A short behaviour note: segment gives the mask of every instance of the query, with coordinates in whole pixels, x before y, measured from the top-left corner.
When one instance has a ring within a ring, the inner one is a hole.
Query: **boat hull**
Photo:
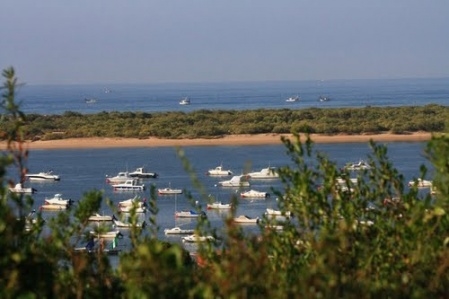
[[[194,230],[188,229],[182,229],[178,227],[176,227],[169,229],[165,229],[164,232],[167,235],[172,235],[189,234],[193,234],[194,232]]]
[[[40,207],[41,210],[53,211],[66,210],[67,208],[67,206],[63,205],[47,204],[45,204]]]

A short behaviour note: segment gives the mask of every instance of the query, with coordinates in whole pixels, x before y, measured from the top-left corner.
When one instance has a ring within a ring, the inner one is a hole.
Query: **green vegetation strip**
[[[43,140],[88,137],[100,137],[145,138],[154,137],[174,139],[213,138],[235,134],[255,134],[274,133],[278,134],[293,133],[312,133],[332,135],[337,134],[391,133],[398,134],[413,132],[444,132],[447,128],[449,117],[449,107],[431,104],[424,106],[347,108],[325,109],[312,108],[304,109],[265,109],[238,111],[234,110],[201,110],[189,113],[179,112],[163,112],[157,113],[135,112],[103,112],[95,114],[83,114],[75,112],[66,112],[62,115],[46,115],[32,114],[28,115],[24,131],[26,139]]]

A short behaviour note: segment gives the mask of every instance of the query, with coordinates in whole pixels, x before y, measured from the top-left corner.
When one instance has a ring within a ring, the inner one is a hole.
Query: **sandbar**
[[[295,138],[290,134],[251,134],[247,135],[230,135],[218,138],[206,139],[202,138],[196,139],[163,139],[152,137],[146,139],[128,138],[82,138],[64,139],[44,141],[27,141],[25,147],[29,149],[71,149],[94,148],[127,148],[150,147],[176,147],[199,146],[249,146],[282,144],[281,135],[292,140]],[[373,141],[385,143],[392,142],[423,142],[428,141],[432,138],[432,133],[424,132],[416,132],[408,134],[395,134],[387,133],[383,134],[343,135],[332,135],[310,134],[311,140],[315,143],[356,143]],[[0,149],[6,149],[6,142],[0,142]],[[301,140],[305,142],[306,136],[301,134]]]

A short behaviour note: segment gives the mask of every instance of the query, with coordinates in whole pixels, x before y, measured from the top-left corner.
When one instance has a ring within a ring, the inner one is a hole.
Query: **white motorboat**
[[[82,254],[80,253],[89,254],[93,254],[100,253],[108,255],[118,255],[121,251],[121,249],[114,248],[112,249],[106,248],[102,250],[98,249],[100,248],[94,249],[89,249],[85,247],[77,247],[73,250],[77,253]]]
[[[411,187],[417,186],[415,187],[419,188],[431,188],[433,184],[432,181],[428,180],[424,180],[424,179],[419,178],[415,180],[411,180],[408,182],[408,186]]]
[[[124,183],[129,180],[131,180],[134,178],[130,176],[129,172],[119,172],[117,175],[112,177],[106,176],[106,182],[110,184],[117,184]]]
[[[357,171],[362,170],[366,170],[371,169],[371,166],[367,162],[363,160],[360,160],[356,163],[349,163],[344,167],[346,170]]]
[[[64,199],[62,198],[62,194],[58,193],[59,194],[55,194],[54,197],[50,198],[45,198],[44,200],[45,204],[63,205],[65,205],[67,206],[73,203],[74,202],[70,199]]]
[[[118,208],[119,212],[128,213],[132,211],[134,211],[136,213],[145,213],[146,211],[146,207],[144,205],[140,206],[135,205],[137,206],[127,205],[129,206],[119,206]]]
[[[36,192],[37,192],[37,190],[31,187],[22,187],[24,186],[20,183],[17,183],[14,187],[10,187],[9,190],[9,191],[13,193],[26,194],[32,194]]]
[[[257,216],[257,218],[253,218],[249,216],[245,215],[241,215],[233,219],[234,222],[239,223],[245,223],[254,224],[258,223],[259,219]]]
[[[90,231],[90,234],[98,238],[104,238],[106,239],[111,238],[122,237],[123,236],[120,231],[116,230],[118,231],[100,232]]]
[[[137,196],[134,197],[123,201],[120,201],[118,204],[119,207],[122,207],[135,206],[140,207],[145,206],[145,201],[141,201],[139,197]]]
[[[158,189],[158,194],[163,195],[183,194],[183,190],[181,189],[173,189],[169,187],[164,188]]]
[[[84,99],[86,104],[93,104],[97,102],[98,101],[94,98],[86,98]]]
[[[191,103],[190,99],[188,97],[184,97],[184,99],[183,97],[179,103],[181,105],[190,105]]]
[[[291,212],[290,211],[282,212],[282,211],[269,208],[267,208],[266,211],[266,215],[271,216],[276,216],[274,217],[282,216],[289,217],[291,216]]]
[[[210,241],[215,241],[215,238],[212,236],[199,236],[195,234],[193,234],[182,238],[183,243],[184,242],[191,243],[196,243]]]
[[[176,211],[175,213],[175,217],[182,218],[193,218],[206,217],[206,213],[203,211],[202,211],[199,213],[195,211],[189,210],[191,211]]]
[[[270,196],[271,195],[267,192],[259,191],[251,189],[251,190],[245,192],[241,192],[240,195],[243,198],[266,198]]]
[[[213,203],[208,203],[207,205],[207,209],[229,209],[233,206],[230,204],[224,204],[220,202],[215,202]]]
[[[218,185],[224,187],[249,187],[250,185],[249,181],[247,180],[247,176],[243,175],[239,175],[237,176],[233,176],[230,180],[222,181],[218,182]]]
[[[97,213],[93,215],[88,218],[89,221],[112,221],[114,217],[109,215],[101,215]]]
[[[176,227],[170,228],[168,228],[164,229],[164,232],[166,235],[171,234],[193,234],[194,232],[194,230],[192,229],[183,229],[177,226]]]
[[[145,168],[143,167],[139,167],[134,171],[129,173],[129,176],[133,178],[157,178],[158,176],[158,174],[154,172],[147,172]]]
[[[249,176],[251,180],[252,179],[269,179],[278,178],[279,176],[277,172],[275,167],[266,167],[268,168],[263,168],[259,171],[247,173],[247,176]]]
[[[53,172],[52,171],[48,171],[46,172],[41,172],[34,174],[26,174],[25,177],[29,179],[31,181],[59,181],[61,176],[53,174]]]
[[[339,177],[337,179],[336,188],[343,192],[354,192],[354,188],[357,184],[358,180],[357,178],[348,178],[347,180],[343,178]]]
[[[115,218],[113,218],[113,222],[116,227],[125,228],[129,228],[133,227],[142,228],[146,226],[146,222],[145,221],[141,222],[138,222],[134,224],[129,222],[124,222],[119,220]]]
[[[320,97],[319,95],[318,101],[323,102],[331,101],[330,100],[330,98],[326,96],[321,95]]]
[[[344,178],[338,177],[337,180],[337,184],[342,185],[346,185],[346,180]],[[348,183],[352,185],[353,184],[357,184],[358,180],[357,178],[349,178],[348,181]]]
[[[138,180],[136,179],[131,179],[124,182],[125,183],[113,184],[112,186],[114,191],[144,191],[145,189],[145,185],[143,184],[139,184]]]
[[[55,211],[66,210],[68,207],[68,205],[52,204],[44,204],[40,206],[40,210],[51,211]]]
[[[295,95],[297,96],[292,96],[287,99],[286,98],[286,102],[298,102],[300,99],[299,95]]]
[[[214,168],[215,169],[210,169],[207,171],[207,175],[218,176],[226,176],[231,175],[234,173],[230,170],[223,169],[223,166],[221,165]]]

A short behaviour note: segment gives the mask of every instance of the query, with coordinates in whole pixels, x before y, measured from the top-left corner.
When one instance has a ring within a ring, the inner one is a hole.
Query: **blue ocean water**
[[[447,105],[449,98],[449,78],[437,79],[371,80],[231,83],[130,85],[101,86],[97,85],[45,86],[22,86],[17,97],[26,113],[59,114],[69,111],[84,113],[95,113],[103,111],[141,111],[145,112],[178,111],[192,111],[200,109],[232,109],[239,110],[269,108],[280,109],[284,108],[299,109],[309,107],[345,107],[421,105],[434,104]],[[155,148],[76,149],[70,150],[34,150],[30,152],[28,166],[31,173],[50,169],[62,176],[61,181],[50,183],[27,183],[39,191],[33,196],[35,209],[40,207],[46,197],[51,197],[56,193],[62,193],[64,197],[79,200],[87,190],[101,190],[105,196],[115,203],[133,197],[133,193],[116,193],[105,181],[105,176],[143,166],[160,174],[159,178],[145,181],[146,186],[181,188],[190,191],[204,208],[206,201],[199,196],[174,149],[170,147]],[[217,187],[217,182],[223,178],[205,176],[206,171],[221,164],[239,174],[249,170],[256,171],[268,166],[279,167],[292,164],[283,145],[264,145],[260,146],[222,146],[188,147],[183,149],[208,194],[224,202],[229,202],[230,197],[238,193],[237,189]],[[425,143],[419,142],[387,143],[391,161],[404,176],[406,181],[419,176],[419,168],[422,163],[432,169],[423,153]],[[164,228],[180,225],[184,228],[194,228],[196,220],[175,220],[174,210],[188,209],[190,205],[184,195],[158,197],[159,212],[157,218],[160,238],[180,242],[180,236],[166,237],[163,233]],[[316,149],[322,151],[340,166],[366,158],[371,151],[367,143],[352,143],[348,144],[317,144]],[[268,207],[277,208],[277,199],[273,196],[264,200],[241,200],[237,213],[259,218]],[[252,181],[251,189],[272,192],[272,188],[283,190],[279,180]],[[215,227],[221,227],[223,213],[207,211],[208,218]],[[192,104],[187,106],[179,105],[179,99],[186,96],[190,97]],[[285,99],[298,94],[302,99],[296,103],[287,103]],[[331,100],[327,102],[318,102],[319,95],[329,96]],[[104,205],[99,213],[112,214],[110,208]],[[96,103],[86,104],[84,98],[95,98]],[[56,212],[44,212],[44,217],[52,217]],[[13,171],[8,175],[16,181],[18,176]],[[257,226],[246,226],[249,231],[257,231]],[[149,198],[148,188],[141,196]],[[148,212],[143,218],[148,222]]]
[[[136,85],[54,85],[22,86],[19,91],[18,98],[22,105],[23,110],[27,113],[52,114],[61,114],[67,111],[86,113],[95,113],[103,111],[140,111],[149,113],[167,111],[183,111],[188,112],[201,109],[216,110],[241,110],[267,108],[274,109],[290,108],[295,109],[314,107],[328,108],[333,107],[397,106],[402,106],[436,104],[445,105],[449,104],[449,78],[434,78],[430,79],[363,80],[298,81],[260,82],[207,83],[180,83]],[[288,97],[298,95],[302,98],[299,102],[289,103],[285,101]],[[192,105],[178,105],[181,97],[189,97]],[[324,102],[318,101],[319,96],[327,96],[331,100]],[[97,100],[92,105],[85,102],[85,98]]]

